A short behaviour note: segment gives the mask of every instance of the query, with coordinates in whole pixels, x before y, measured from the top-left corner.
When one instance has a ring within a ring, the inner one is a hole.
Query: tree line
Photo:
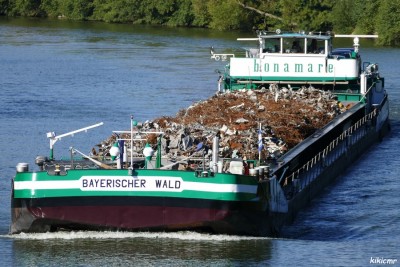
[[[172,26],[201,27],[222,30],[250,30],[254,29],[273,30],[277,29],[288,30],[323,31],[321,32],[331,31],[346,34],[379,34],[378,44],[389,46],[400,46],[400,0],[339,0],[335,1],[327,0],[0,0],[0,15],[11,16],[61,18],[73,20],[92,20],[116,23],[153,24]]]

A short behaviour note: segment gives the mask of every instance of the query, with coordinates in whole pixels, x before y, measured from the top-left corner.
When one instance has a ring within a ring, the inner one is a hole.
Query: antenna
[[[87,132],[87,130],[103,125],[103,122],[102,122],[86,127],[76,130],[66,133],[60,135],[56,135],[55,132],[48,132],[46,137],[50,139],[50,160],[53,160],[54,156],[53,154],[53,150],[54,146],[57,141],[62,139],[63,137],[72,136],[76,133],[82,132],[83,131]]]

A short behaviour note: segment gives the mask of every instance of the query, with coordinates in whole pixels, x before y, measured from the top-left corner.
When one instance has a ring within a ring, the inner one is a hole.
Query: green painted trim
[[[78,189],[54,189],[50,190],[35,190],[33,194],[31,190],[19,190],[14,192],[14,198],[29,198],[33,199],[46,198],[71,197],[117,196],[134,197],[153,197],[157,198],[162,197],[196,199],[223,200],[224,201],[251,201],[257,197],[256,194],[246,193],[236,193],[232,192],[226,193],[185,190],[182,192],[151,192],[129,191],[82,191]]]
[[[358,102],[362,100],[363,98],[364,97],[360,94],[345,94],[337,93],[339,94],[334,94],[338,97],[338,101],[343,102],[349,101],[350,102]]]

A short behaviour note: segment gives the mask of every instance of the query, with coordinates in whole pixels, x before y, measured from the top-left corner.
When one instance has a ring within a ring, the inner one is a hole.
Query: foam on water
[[[23,233],[11,235],[2,235],[4,237],[21,240],[44,240],[59,239],[64,240],[87,239],[136,239],[138,238],[155,239],[159,238],[162,239],[195,240],[200,241],[232,241],[255,240],[272,239],[267,237],[236,236],[230,235],[217,235],[187,231],[175,232],[132,232],[98,231],[66,231],[64,232],[29,233]]]

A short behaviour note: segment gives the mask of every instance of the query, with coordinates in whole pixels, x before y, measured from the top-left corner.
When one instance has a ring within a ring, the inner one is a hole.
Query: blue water
[[[18,162],[28,162],[33,170],[36,155],[49,155],[49,143],[45,133],[52,131],[61,134],[103,121],[105,125],[64,139],[55,144],[55,157],[68,156],[68,147],[73,146],[83,152],[89,152],[93,146],[109,136],[112,130],[128,130],[130,115],[142,122],[163,115],[175,115],[179,110],[215,94],[218,75],[213,70],[223,67],[223,63],[210,60],[208,50],[211,45],[218,50],[241,46],[234,39],[244,36],[237,33],[225,33],[194,29],[181,29],[95,23],[0,18],[0,143],[3,150],[0,163],[0,266],[119,266],[123,265],[156,266],[236,266],[246,265],[297,266],[369,266],[372,258],[396,259],[400,266],[400,174],[400,159],[398,155],[400,143],[400,82],[396,60],[400,55],[400,49],[376,48],[367,43],[361,47],[364,59],[380,63],[381,74],[386,78],[385,85],[390,95],[392,131],[383,141],[375,146],[331,185],[302,212],[294,223],[286,228],[281,239],[265,238],[218,236],[188,232],[178,233],[120,233],[86,232],[8,235],[10,219],[10,182]]]

